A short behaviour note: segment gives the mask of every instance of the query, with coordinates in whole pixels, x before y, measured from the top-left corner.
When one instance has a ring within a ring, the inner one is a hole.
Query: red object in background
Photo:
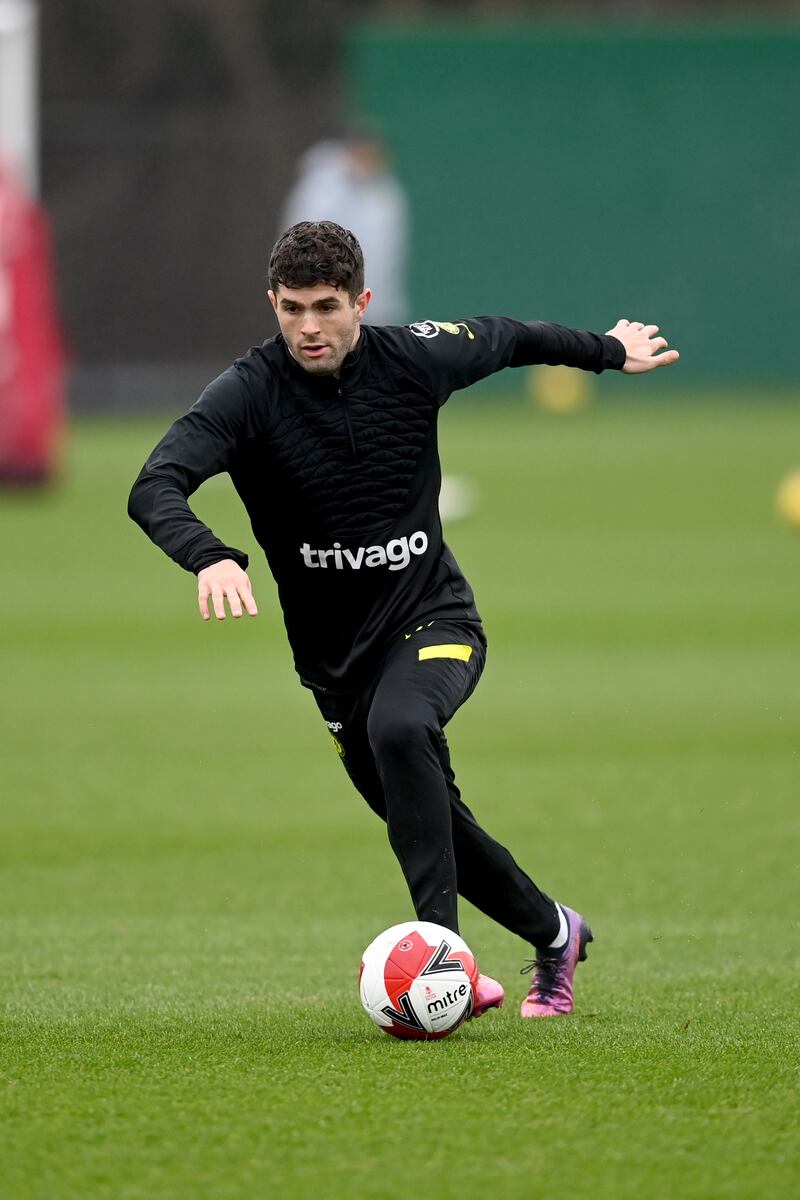
[[[59,464],[65,423],[65,358],[55,302],[49,226],[43,208],[26,196],[7,170],[0,167],[0,483],[47,481]]]

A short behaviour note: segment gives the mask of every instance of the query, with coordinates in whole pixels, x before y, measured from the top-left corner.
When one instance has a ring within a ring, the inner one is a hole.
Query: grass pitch
[[[265,564],[252,555],[259,619],[204,625],[196,613],[193,580],[163,558],[125,518],[127,488],[164,423],[78,423],[63,484],[49,493],[0,496],[3,804],[0,808],[0,983],[4,1012],[0,1053],[0,1192],[5,1200],[244,1200],[251,1197],[453,1197],[686,1198],[796,1196],[798,1176],[797,797],[800,790],[800,541],[772,519],[776,482],[800,460],[800,414],[787,404],[653,403],[640,382],[637,404],[599,404],[574,418],[548,418],[520,405],[455,398],[446,412],[442,440],[446,468],[475,482],[480,506],[447,536],[475,588],[491,642],[485,679],[448,731],[464,798],[549,892],[586,912],[598,937],[577,977],[577,1013],[570,1019],[522,1024],[515,1012],[527,981],[516,973],[528,949],[464,904],[461,929],[485,969],[507,985],[507,1006],[436,1044],[397,1044],[372,1027],[357,1002],[359,952],[379,930],[412,914],[381,826],[349,787],[310,696],[296,684]],[[226,537],[253,550],[245,519],[224,483],[211,482],[195,506]]]

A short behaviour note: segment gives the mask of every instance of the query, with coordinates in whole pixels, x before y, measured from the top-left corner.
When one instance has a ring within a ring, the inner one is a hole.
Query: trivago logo
[[[353,569],[358,570],[363,566],[369,568],[388,565],[390,571],[402,570],[410,564],[412,554],[419,557],[424,554],[429,544],[427,534],[420,530],[407,537],[394,538],[384,546],[374,545],[353,550],[342,548],[338,541],[330,549],[312,549],[307,542],[300,547],[305,566],[311,568],[326,568],[330,565],[337,570]]]

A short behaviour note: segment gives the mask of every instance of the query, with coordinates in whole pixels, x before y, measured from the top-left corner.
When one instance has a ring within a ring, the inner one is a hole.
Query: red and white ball
[[[466,944],[458,935],[443,927],[429,922],[412,921],[393,926],[376,937],[363,953],[360,974],[360,996],[363,1007],[377,1025],[393,1036],[404,1039],[435,1039],[445,1037],[459,1027],[472,1013],[478,970],[474,957]]]

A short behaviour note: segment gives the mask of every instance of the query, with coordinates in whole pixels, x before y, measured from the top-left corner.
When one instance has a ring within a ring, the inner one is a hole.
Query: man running
[[[444,726],[476,687],[484,665],[486,641],[472,592],[443,538],[437,503],[441,476],[437,445],[437,413],[452,392],[508,367],[546,363],[595,371],[645,372],[678,360],[655,326],[621,319],[607,335],[495,316],[394,327],[361,324],[372,295],[365,285],[363,255],[354,235],[331,221],[294,224],[274,245],[269,264],[269,294],[281,332],[238,360],[209,385],[189,412],[176,421],[149,457],[130,493],[129,514],[176,563],[197,575],[199,609],[204,620],[257,615],[244,552],[221,541],[190,509],[187,498],[210,476],[228,471],[275,578],[297,672],[314,696],[351,780],[372,809],[385,821],[418,918],[458,931],[457,894],[535,947],[532,984],[520,1010],[523,1017],[548,1017],[573,1011],[573,973],[593,935],[581,915],[543,893],[503,847],[487,834],[463,802],[451,767]],[[501,984],[481,974],[475,993],[475,1015],[503,1003]]]

